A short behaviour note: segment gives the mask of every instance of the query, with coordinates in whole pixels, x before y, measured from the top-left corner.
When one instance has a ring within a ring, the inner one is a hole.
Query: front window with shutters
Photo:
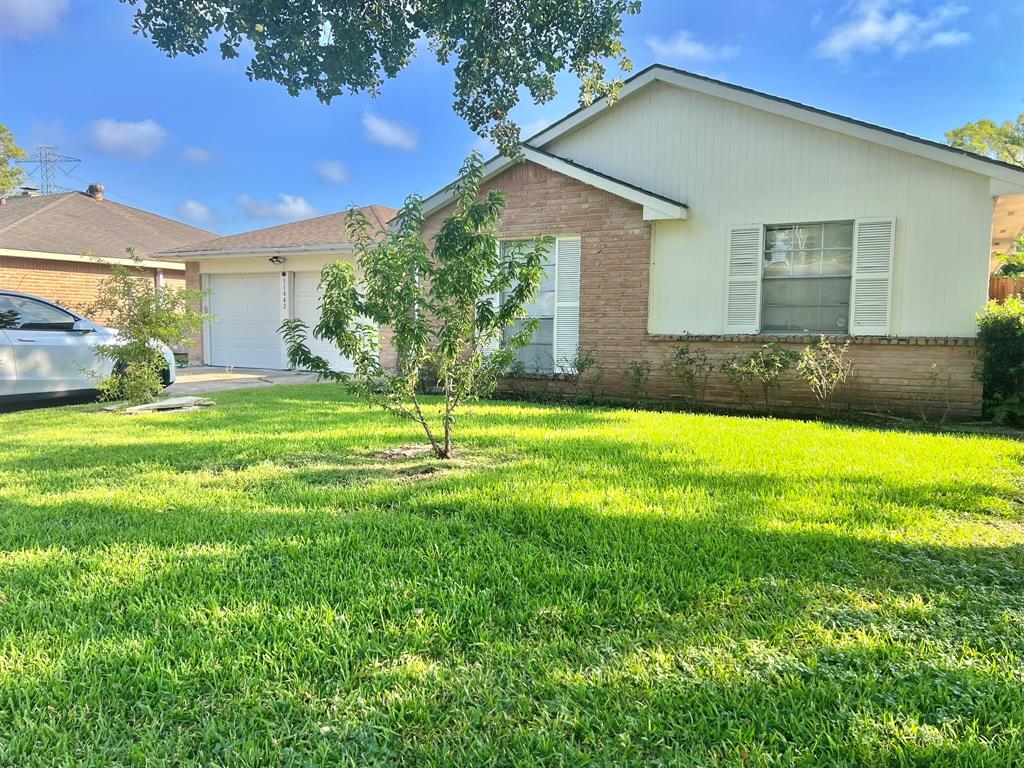
[[[765,227],[763,258],[761,302],[761,330],[766,333],[819,334],[848,334],[849,325],[854,229],[854,221],[834,221],[807,224],[770,225]]]
[[[527,317],[538,320],[538,326],[527,345],[516,351],[516,357],[522,364],[525,371],[531,373],[550,373],[554,371],[555,360],[556,274],[556,256],[554,246],[546,252],[543,264],[544,273],[534,300],[526,305]],[[512,336],[522,328],[524,320],[518,320],[504,331],[505,338]],[[502,241],[501,246],[503,252],[524,241]],[[504,292],[500,300],[506,299]]]

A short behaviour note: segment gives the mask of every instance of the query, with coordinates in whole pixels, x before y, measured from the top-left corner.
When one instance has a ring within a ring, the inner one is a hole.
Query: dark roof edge
[[[529,145],[524,145],[530,150],[559,161],[578,169],[637,191],[641,193],[673,205],[679,206],[685,209],[690,208],[687,204],[641,187],[592,168],[583,165],[568,159]]]
[[[875,130],[896,137],[993,165],[1001,168],[1024,173],[1024,168],[985,156],[938,142],[805,104],[789,99],[691,72],[680,68],[658,63],[654,63],[628,78],[622,85],[626,85],[654,70],[661,70],[707,82],[733,90],[773,101],[871,130]],[[534,139],[592,106],[593,104],[579,107],[525,140],[527,144]]]

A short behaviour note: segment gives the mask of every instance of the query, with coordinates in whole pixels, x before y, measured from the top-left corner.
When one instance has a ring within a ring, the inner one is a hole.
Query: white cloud
[[[702,42],[698,40],[687,30],[679,30],[670,37],[666,39],[655,36],[648,36],[645,40],[646,45],[651,49],[658,58],[666,60],[686,60],[698,62],[707,62],[732,58],[739,54],[739,47],[732,45],[716,45]]]
[[[156,153],[162,146],[166,137],[166,131],[152,119],[148,119],[136,122],[120,121],[109,119],[102,119],[92,123],[92,137],[99,148],[106,152],[131,159],[145,159]]]
[[[205,225],[216,223],[218,220],[209,207],[195,200],[187,200],[179,206],[178,212],[181,217],[189,221]]]
[[[816,50],[819,57],[832,59],[845,64],[858,52],[873,53],[889,50],[898,58],[912,52],[931,48],[963,45],[971,39],[967,32],[946,27],[951,20],[967,12],[967,7],[948,2],[923,15],[893,5],[889,0],[860,0],[851,6],[850,19],[834,28],[818,45]]]
[[[317,215],[318,211],[307,201],[302,197],[279,193],[277,202],[256,200],[246,194],[238,195],[236,202],[246,215],[253,218],[270,219],[285,222],[299,220]]]
[[[191,164],[202,164],[210,162],[212,156],[209,150],[200,147],[190,146],[184,149],[181,154],[182,160]]]
[[[69,0],[1,0],[0,5],[0,39],[25,39],[48,30],[56,25],[59,18],[69,8]]]
[[[323,182],[336,184],[345,182],[351,180],[351,174],[346,166],[342,163],[338,161],[333,161],[323,160],[314,164],[314,169]]]
[[[362,119],[366,137],[371,142],[408,151],[414,150],[418,145],[418,136],[414,130],[397,122],[385,119],[368,112],[365,112]]]

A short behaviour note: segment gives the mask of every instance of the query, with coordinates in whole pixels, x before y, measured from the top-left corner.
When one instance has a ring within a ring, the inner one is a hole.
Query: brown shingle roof
[[[352,244],[346,226],[347,211],[212,239],[167,251],[164,255],[227,252],[237,252],[252,249],[307,247],[315,246],[326,247]],[[377,205],[370,205],[361,207],[373,230],[383,232],[389,222],[398,212],[394,209]]]
[[[78,255],[86,251],[100,258],[124,258],[129,246],[134,247],[137,258],[148,258],[155,252],[183,246],[211,238],[210,232],[108,200],[98,200],[80,191],[34,197],[20,196],[7,198],[0,207],[0,247],[9,249]]]

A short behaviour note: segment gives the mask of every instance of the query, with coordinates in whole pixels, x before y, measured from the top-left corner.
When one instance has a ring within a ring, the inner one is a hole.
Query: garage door
[[[214,365],[259,368],[279,368],[283,366],[281,340],[277,330],[280,325],[280,277],[275,274],[265,275],[207,275],[209,313],[215,318],[208,325],[210,341],[210,363]]]
[[[293,294],[294,300],[293,315],[305,321],[309,329],[308,344],[312,352],[328,361],[335,370],[349,372],[353,370],[352,362],[342,355],[335,345],[313,338],[312,330],[319,321],[320,317],[319,307],[320,299],[318,288],[320,277],[320,272],[295,272]]]

